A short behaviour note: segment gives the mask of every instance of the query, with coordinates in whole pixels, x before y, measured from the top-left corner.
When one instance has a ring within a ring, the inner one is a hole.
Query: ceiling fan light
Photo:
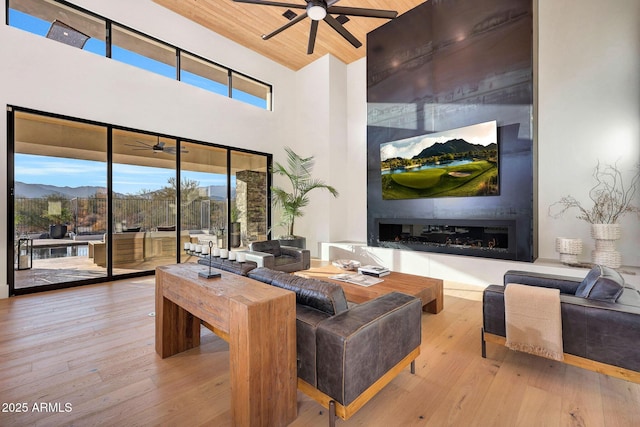
[[[308,3],[307,10],[307,15],[313,20],[319,21],[324,19],[327,13],[326,8],[326,2],[319,0],[313,0]]]

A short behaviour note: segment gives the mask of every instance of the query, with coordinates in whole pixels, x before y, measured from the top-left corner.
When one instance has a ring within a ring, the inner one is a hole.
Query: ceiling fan
[[[305,9],[305,12],[292,18],[288,23],[268,34],[263,34],[262,39],[267,40],[308,17],[311,19],[311,27],[308,45],[307,54],[313,54],[319,21],[323,20],[344,38],[352,44],[356,49],[363,45],[358,39],[343,26],[347,15],[362,17],[393,19],[398,15],[396,11],[362,8],[333,6],[340,0],[305,0],[307,5],[258,0],[232,0],[235,2],[271,6],[283,7],[291,9]],[[334,18],[334,14],[339,16]]]
[[[124,144],[125,146],[132,147],[132,151],[146,151],[151,150],[154,154],[161,152],[176,155],[176,146],[166,146],[164,141],[163,143],[158,136],[158,139],[156,143],[152,144],[143,141],[135,140],[136,144]],[[181,146],[181,153],[188,153],[188,150]]]

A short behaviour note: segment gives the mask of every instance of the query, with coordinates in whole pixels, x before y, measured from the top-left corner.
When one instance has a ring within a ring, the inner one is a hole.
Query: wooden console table
[[[296,272],[295,274],[302,277],[313,278],[330,281],[341,285],[348,300],[357,303],[361,303],[394,291],[401,292],[421,299],[424,311],[436,314],[443,310],[443,281],[439,279],[396,272],[392,272],[388,275],[380,278],[384,281],[368,287],[331,279],[328,278],[334,275],[346,273],[356,273],[342,270],[330,264],[314,266],[310,269]]]
[[[203,266],[195,264],[178,264],[156,268],[156,352],[164,358],[200,345],[200,321],[229,343],[232,423],[237,426],[287,426],[297,417],[296,325],[294,293],[241,276],[217,270],[223,277],[215,279],[206,279],[198,277],[198,272],[207,270]]]

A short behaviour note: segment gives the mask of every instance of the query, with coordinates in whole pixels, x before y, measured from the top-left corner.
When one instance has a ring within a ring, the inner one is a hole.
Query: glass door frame
[[[154,275],[156,269],[114,275],[112,247],[113,223],[113,129],[142,133],[177,140],[178,147],[183,143],[191,143],[220,148],[227,150],[227,193],[229,201],[231,194],[231,185],[229,180],[231,173],[231,152],[242,152],[266,157],[267,165],[267,186],[266,190],[267,206],[267,238],[270,238],[272,213],[271,206],[271,194],[273,154],[193,140],[141,130],[35,110],[11,105],[7,105],[6,109],[7,113],[7,200],[6,245],[7,281],[9,285],[9,297],[13,296],[72,287],[107,282],[115,280]],[[53,118],[84,123],[106,128],[107,171],[107,199],[106,238],[107,275],[102,277],[69,282],[65,282],[31,288],[15,289],[15,268],[14,263],[15,251],[14,238],[15,196],[14,192],[15,172],[14,160],[15,156],[15,112],[21,112]],[[177,215],[176,228],[176,263],[180,263],[181,250],[180,235],[181,198],[180,185],[177,185],[176,198]],[[175,174],[177,182],[181,182],[181,161],[180,150],[177,150]],[[227,208],[227,224],[231,224],[231,211]],[[226,246],[230,246],[231,234],[226,233]]]

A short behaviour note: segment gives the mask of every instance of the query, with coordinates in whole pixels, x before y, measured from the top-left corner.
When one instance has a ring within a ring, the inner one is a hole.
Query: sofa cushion
[[[214,268],[240,275],[245,276],[251,271],[257,267],[257,263],[249,261],[240,263],[236,261],[225,259],[218,257],[212,257],[210,258],[201,258],[198,260],[198,264],[209,266],[209,263],[213,269]]]
[[[270,240],[266,241],[252,242],[250,245],[250,250],[253,251],[268,253],[272,254],[275,257],[279,257],[282,255],[279,242],[278,240]]]
[[[278,276],[285,274],[287,274],[280,271],[273,270],[265,267],[258,267],[248,273],[248,277],[261,282],[271,285],[273,279]]]
[[[608,267],[597,265],[592,268],[584,279],[577,288],[575,295],[580,297],[611,302],[616,302],[622,293],[625,285],[624,280],[618,272]]]
[[[289,274],[276,275],[272,278],[271,285],[296,292],[296,299],[297,303],[311,307],[331,315],[338,314],[348,309],[347,301],[342,288],[336,284],[319,280],[300,277]]]

